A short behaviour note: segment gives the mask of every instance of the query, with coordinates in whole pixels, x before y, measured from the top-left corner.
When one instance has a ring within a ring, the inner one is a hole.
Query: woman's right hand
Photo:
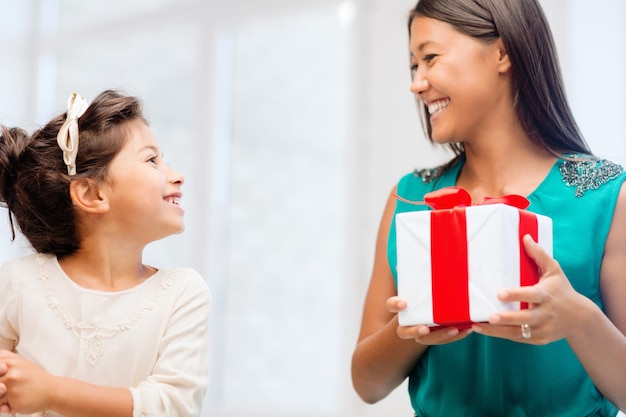
[[[454,329],[443,329],[434,331],[426,326],[414,326],[406,327],[398,325],[398,312],[408,307],[406,301],[397,297],[397,290],[387,257],[387,250],[389,233],[395,212],[397,190],[395,186],[388,199],[378,232],[373,270],[365,300],[358,341],[352,357],[352,379],[354,387],[359,396],[367,403],[374,403],[384,398],[404,381],[415,367],[421,356],[427,350],[429,345],[450,343],[466,337],[471,331]]]
[[[424,325],[408,326],[399,326],[397,328],[397,334],[402,339],[414,339],[417,343],[428,346],[431,345],[439,345],[451,343],[463,339],[472,333],[472,329],[459,330],[458,328],[454,327],[441,328],[433,331],[429,326]],[[408,304],[405,300],[399,297],[393,296],[386,300],[386,306],[388,311],[396,314],[407,308]]]

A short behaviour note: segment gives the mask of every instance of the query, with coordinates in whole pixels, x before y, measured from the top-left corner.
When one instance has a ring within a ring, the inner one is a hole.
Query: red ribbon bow
[[[468,191],[461,187],[454,186],[450,186],[429,193],[424,196],[424,202],[430,207],[436,210],[443,209],[448,209],[456,207],[463,207],[472,206],[471,197]],[[525,209],[531,204],[525,197],[513,194],[500,197],[486,197],[476,204],[478,205],[491,204],[504,204],[515,207],[519,209]],[[406,199],[402,201],[408,202]]]

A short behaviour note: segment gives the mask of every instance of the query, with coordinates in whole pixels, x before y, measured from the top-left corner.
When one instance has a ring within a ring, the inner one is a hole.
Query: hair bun
[[[9,128],[4,126],[0,126],[1,131],[0,140],[0,203],[4,203],[5,206],[10,206],[14,193],[14,189],[18,171],[21,156],[30,138],[28,134],[25,130],[18,128]]]

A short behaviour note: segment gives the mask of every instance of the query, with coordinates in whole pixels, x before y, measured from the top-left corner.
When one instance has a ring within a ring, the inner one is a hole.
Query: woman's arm
[[[500,299],[505,302],[526,301],[532,306],[528,310],[504,312],[492,315],[489,324],[475,324],[474,330],[483,334],[538,345],[545,344],[565,338],[597,387],[618,408],[626,411],[626,302],[626,207],[626,189],[622,186],[605,246],[600,275],[601,291],[606,311],[606,315],[591,300],[574,290],[557,262],[553,259],[527,236],[524,240],[526,251],[535,261],[541,271],[540,282],[535,286],[510,289],[502,293]],[[532,331],[531,339],[521,339],[520,324],[529,324]]]
[[[605,248],[601,269],[601,292],[606,312],[606,316],[594,303],[588,303],[588,313],[580,316],[581,323],[572,322],[573,332],[567,337],[568,342],[600,391],[621,410],[626,410],[626,302],[626,233],[626,186],[622,185]]]
[[[365,301],[360,332],[357,345],[352,358],[352,379],[354,387],[359,396],[367,403],[374,403],[384,398],[404,381],[429,344],[448,343],[465,337],[469,332],[460,332],[456,329],[445,329],[433,332],[426,326],[399,327],[396,313],[406,307],[406,303],[396,297],[397,291],[387,259],[387,241],[396,203],[394,189],[389,197],[380,225],[378,233],[373,270]]]

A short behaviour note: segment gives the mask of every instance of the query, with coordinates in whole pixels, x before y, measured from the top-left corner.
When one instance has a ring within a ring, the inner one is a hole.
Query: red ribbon
[[[431,255],[433,312],[434,322],[441,325],[456,326],[471,323],[470,316],[468,281],[469,274],[465,208],[471,205],[471,195],[462,187],[447,187],[424,195],[424,203],[434,209],[431,213]],[[483,199],[478,205],[501,203],[518,208],[520,219],[518,232],[520,252],[520,286],[533,285],[538,282],[538,273],[535,263],[525,252],[522,241],[523,235],[530,234],[534,240],[538,242],[538,225],[537,218],[534,214],[524,210],[530,203],[525,197],[517,195],[508,195],[503,197]],[[423,204],[402,199],[397,197],[402,201],[412,204]],[[521,303],[519,308],[524,309],[528,307],[527,303]]]
[[[446,210],[440,209],[431,212],[431,254],[433,321],[438,324],[446,324],[450,325],[469,320],[470,316],[468,278],[468,251],[467,244],[465,207],[461,206]]]

